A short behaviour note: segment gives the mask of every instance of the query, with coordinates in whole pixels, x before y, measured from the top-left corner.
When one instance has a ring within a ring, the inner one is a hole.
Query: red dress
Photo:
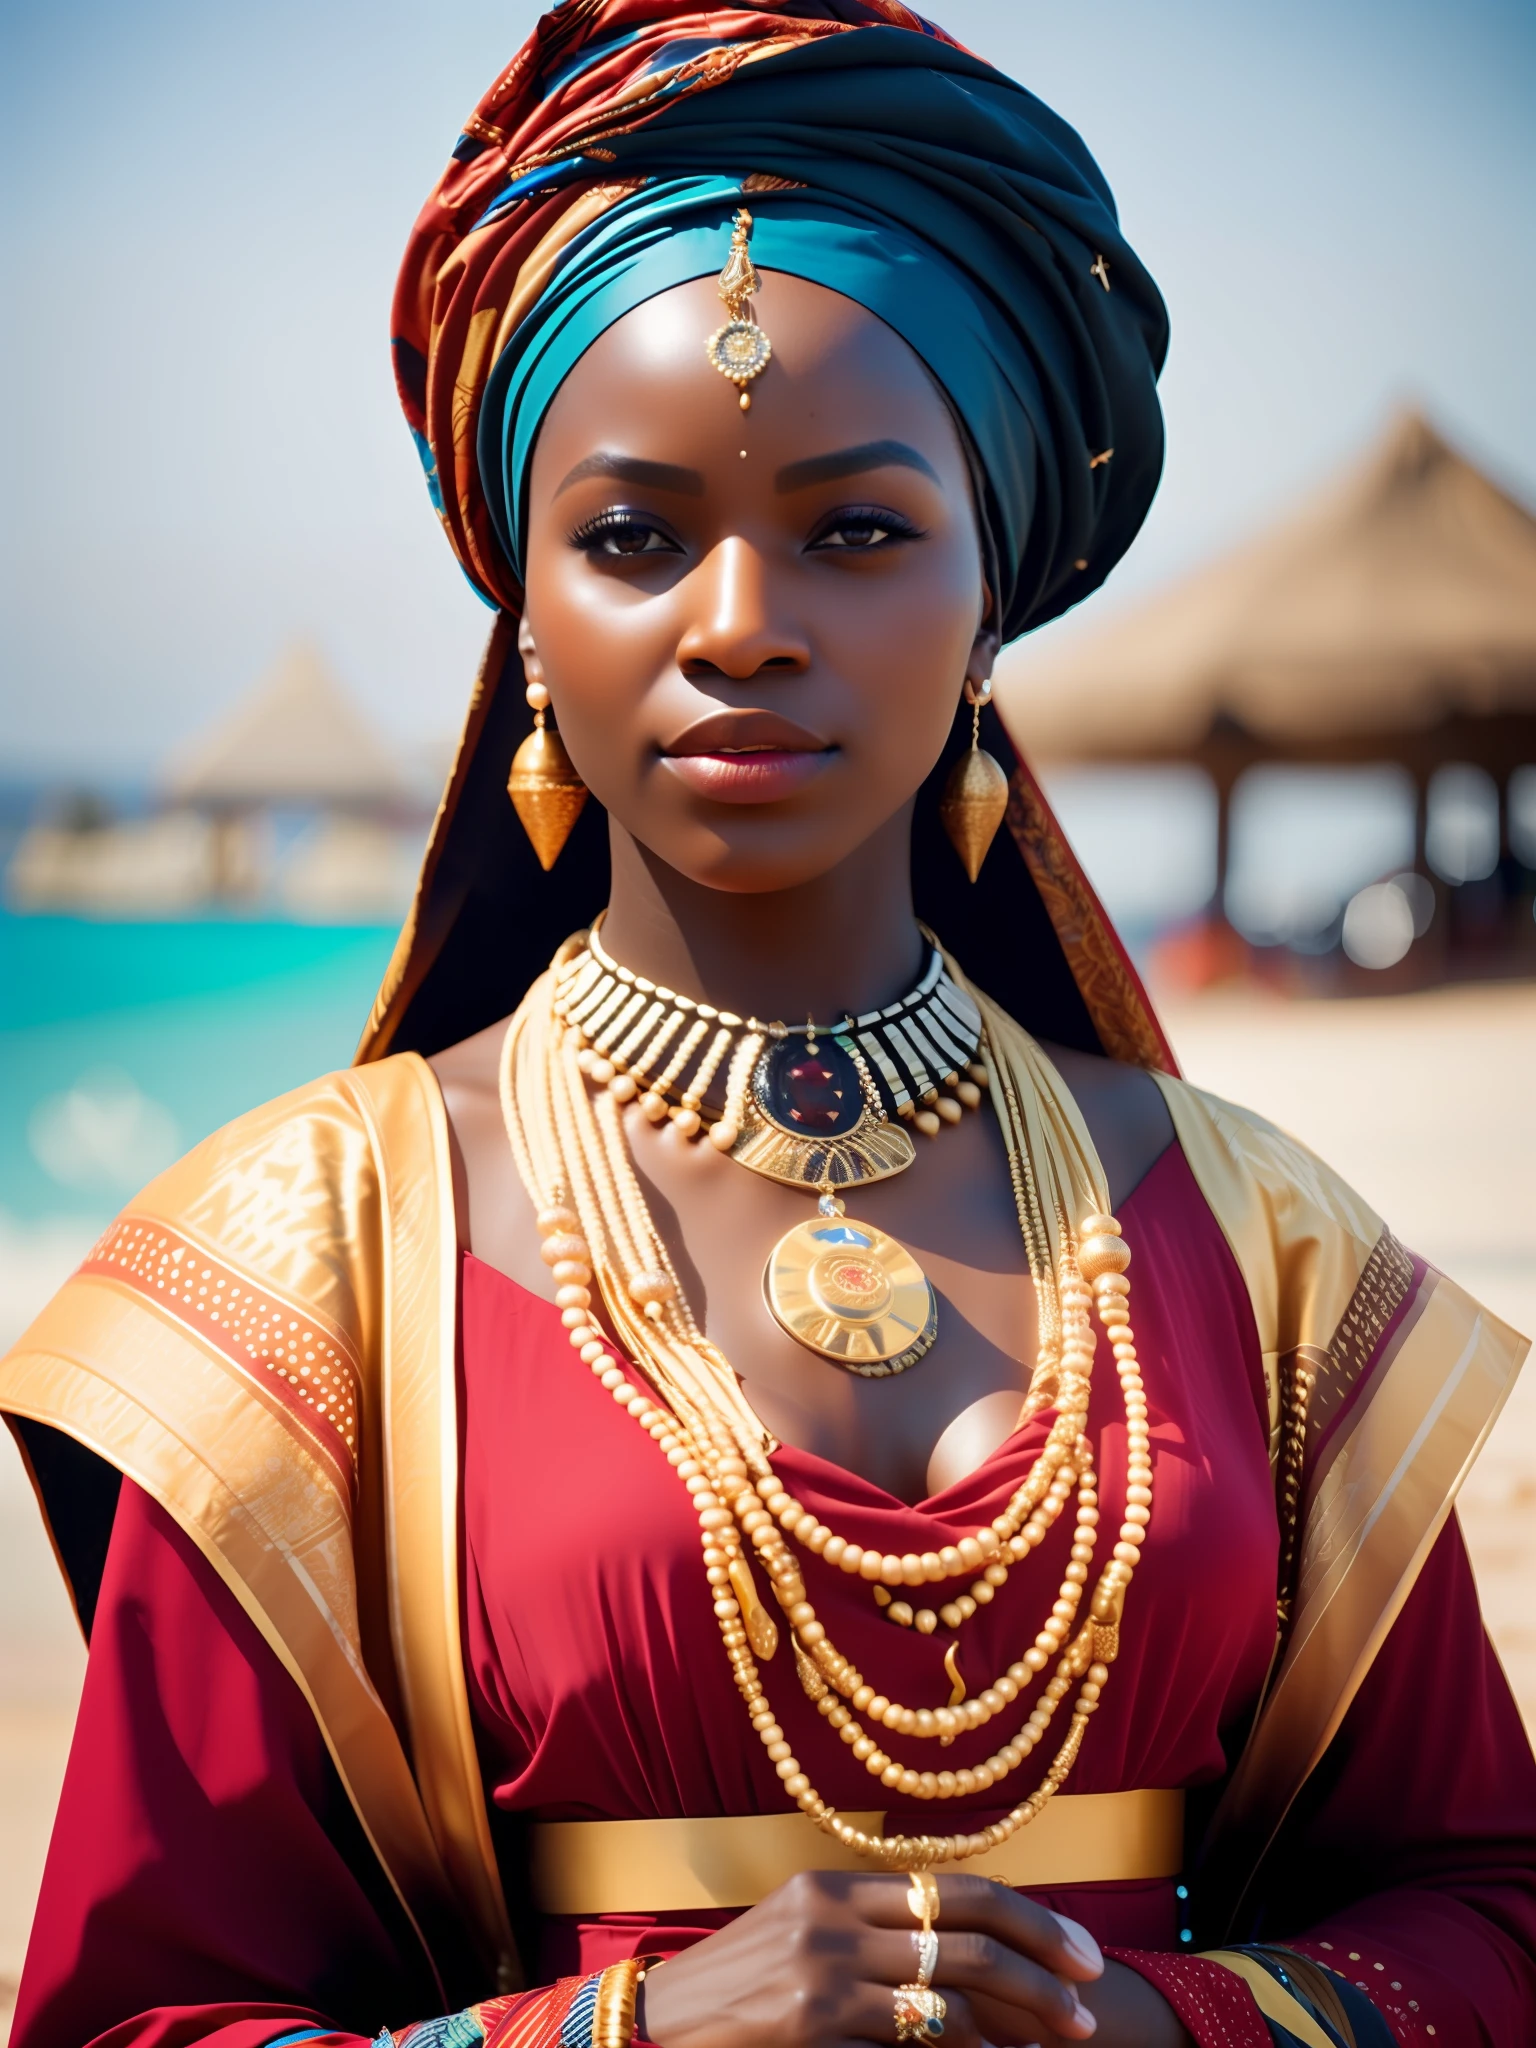
[[[125,1483],[94,1626],[89,1672],[17,2012],[15,2048],[171,2048],[194,2042],[253,2048],[308,2030],[351,2043],[435,2011],[432,1978],[366,1845],[301,1696],[225,1587],[158,1507]],[[572,1355],[555,1309],[469,1256],[463,1270],[465,1648],[484,1773],[511,1867],[519,1820],[718,1815],[787,1810],[783,1790],[743,1714],[717,1634],[688,1497],[661,1455]],[[1431,2048],[1515,2048],[1536,2038],[1536,1765],[1481,1622],[1463,1545],[1453,1522],[1438,1543],[1268,1867],[1261,1937],[1306,1949],[1365,1987],[1398,2040]],[[1273,1646],[1277,1538],[1258,1344],[1242,1279],[1179,1151],[1171,1148],[1120,1210],[1137,1255],[1136,1319],[1156,1455],[1156,1515],[1127,1604],[1121,1653],[1069,1784],[1073,1792],[1215,1787],[1243,1738]],[[939,1548],[1001,1510],[1049,1426],[1038,1418],[965,1479],[914,1507],[805,1451],[782,1448],[775,1465],[798,1499],[854,1542],[896,1552]],[[842,1650],[912,1703],[947,1698],[941,1642],[890,1626],[863,1584],[808,1558],[812,1598]],[[542,1982],[644,1951],[669,1953],[730,1915],[538,1921],[529,1964]],[[961,1664],[973,1692],[1013,1661],[1054,1595],[1071,1538],[1065,1522],[961,1635]],[[1042,1895],[1118,1949],[1179,1955],[1182,1905],[1172,1880],[1073,1887]],[[824,1797],[853,1810],[879,1803],[867,1775],[806,1701],[781,1656],[763,1674],[784,1732]],[[1091,1419],[1106,1499],[1121,1498],[1125,1436],[1110,1375],[1099,1374]],[[1004,1810],[995,1792],[961,1802],[950,1826],[979,1824]],[[950,1769],[981,1760],[997,1730],[963,1736],[945,1756]],[[1202,2044],[1240,2038],[1185,2004]],[[889,1825],[932,1825],[933,1808],[895,1806]],[[1027,1764],[1005,1788],[1011,1805],[1039,1774]]]

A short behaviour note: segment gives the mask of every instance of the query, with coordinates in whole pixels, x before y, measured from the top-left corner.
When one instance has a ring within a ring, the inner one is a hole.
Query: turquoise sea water
[[[29,1232],[103,1222],[160,1166],[244,1109],[349,1061],[392,947],[394,928],[314,926],[222,920],[134,923],[0,915],[0,1230],[8,1231],[13,1263]]]

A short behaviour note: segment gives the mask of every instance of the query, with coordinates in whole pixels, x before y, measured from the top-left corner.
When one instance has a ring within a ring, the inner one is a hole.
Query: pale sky
[[[405,235],[471,106],[536,18],[530,5],[389,0],[11,0],[0,19],[0,258],[8,287],[1,343],[8,403],[0,635],[0,771],[116,775],[144,771],[249,687],[294,634],[317,637],[350,687],[401,742],[438,739],[456,726],[488,621],[439,534],[393,394],[387,348],[390,289]],[[1536,500],[1536,293],[1530,225],[1536,206],[1536,10],[1515,0],[1057,0],[951,0],[940,18],[1078,124],[1113,182],[1127,230],[1169,299],[1175,340],[1164,384],[1171,458],[1145,534],[1084,622],[1245,535],[1356,452],[1410,398],[1507,485]]]

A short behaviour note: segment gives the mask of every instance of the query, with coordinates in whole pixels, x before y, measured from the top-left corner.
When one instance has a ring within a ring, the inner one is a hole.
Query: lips
[[[776,713],[760,710],[718,711],[694,723],[661,749],[666,768],[695,793],[720,803],[759,804],[784,800],[823,773],[838,750],[819,736]]]

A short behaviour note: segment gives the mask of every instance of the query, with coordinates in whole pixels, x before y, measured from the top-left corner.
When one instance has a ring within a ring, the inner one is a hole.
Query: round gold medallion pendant
[[[918,1362],[933,1344],[937,1329],[936,1298],[925,1273],[903,1245],[873,1226],[825,1211],[788,1231],[775,1247],[764,1271],[764,1294],[771,1313],[783,1329],[801,1344],[862,1377],[886,1377],[902,1372]]]

